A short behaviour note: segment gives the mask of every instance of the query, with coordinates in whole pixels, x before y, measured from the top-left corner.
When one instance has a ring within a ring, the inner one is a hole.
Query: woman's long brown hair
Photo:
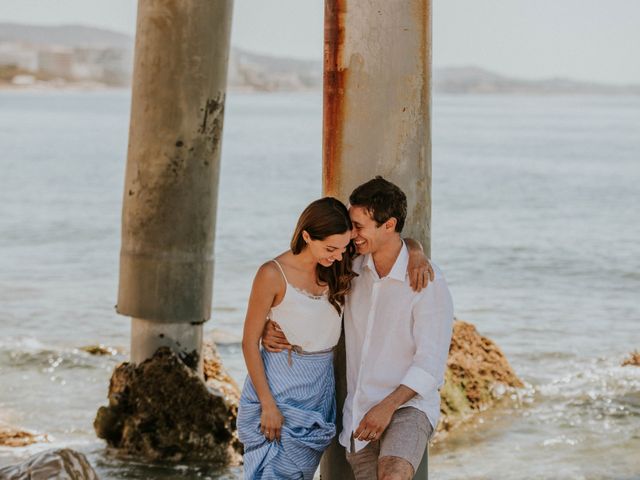
[[[325,197],[311,203],[305,209],[300,216],[291,241],[291,250],[294,255],[301,253],[306,246],[302,233],[306,231],[313,240],[322,240],[331,235],[342,234],[352,229],[352,224],[347,209],[342,202],[332,197]],[[330,268],[318,264],[316,268],[316,280],[319,285],[326,284],[329,289],[328,300],[338,312],[342,313],[346,295],[351,287],[351,281],[356,275],[352,270],[352,259],[355,253],[353,242],[349,242],[341,261],[334,261]]]

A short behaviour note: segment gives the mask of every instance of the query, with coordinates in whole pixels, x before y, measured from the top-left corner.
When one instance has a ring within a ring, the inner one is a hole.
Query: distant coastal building
[[[99,82],[116,86],[125,86],[130,85],[133,67],[133,53],[131,49],[112,47],[68,47],[53,45],[35,45],[12,42],[0,42],[0,69],[4,69],[5,81],[9,81],[17,85],[24,85],[29,83],[23,77],[14,82],[11,77],[17,75],[33,74],[40,80],[61,79],[65,81],[78,81]]]
[[[91,80],[103,82],[110,85],[117,85],[122,86],[129,85],[131,81],[133,62],[133,54],[132,50],[119,48],[75,48],[73,51],[73,78],[79,80]]]
[[[38,57],[37,53],[33,48],[18,42],[0,42],[0,67],[14,67],[18,69],[32,72],[37,70],[38,64]]]
[[[133,50],[117,48],[108,48],[103,50],[100,59],[100,64],[103,68],[101,80],[106,83],[112,85],[117,85],[122,86],[130,84],[133,70]]]
[[[102,52],[100,49],[92,48],[74,48],[73,53],[74,62],[73,71],[74,78],[80,80],[89,80],[102,78],[104,73],[104,67],[100,64],[100,60]]]
[[[18,86],[31,86],[36,84],[36,78],[34,75],[24,74],[20,74],[14,76],[11,81],[12,84]]]
[[[52,47],[54,48],[38,51],[38,71],[47,75],[69,79],[73,78],[74,74],[73,70],[74,64],[74,53],[72,49],[59,47]]]

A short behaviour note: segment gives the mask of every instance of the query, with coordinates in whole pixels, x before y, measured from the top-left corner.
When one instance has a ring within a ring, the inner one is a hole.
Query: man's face
[[[353,241],[359,254],[375,253],[381,240],[382,228],[377,226],[376,221],[371,217],[369,213],[364,207],[354,206],[349,206],[349,213],[353,226]]]

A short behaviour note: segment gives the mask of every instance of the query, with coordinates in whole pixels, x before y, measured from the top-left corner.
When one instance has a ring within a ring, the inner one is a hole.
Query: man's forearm
[[[407,247],[410,254],[415,253],[423,253],[424,251],[423,246],[417,241],[411,238],[403,238],[404,241]]]
[[[371,440],[375,438],[385,430],[389,424],[395,411],[402,405],[415,396],[416,392],[404,385],[400,385],[379,403],[370,409],[365,415],[356,429],[353,434],[356,439],[363,441]]]
[[[404,385],[399,385],[393,392],[383,399],[381,403],[386,405],[393,409],[394,411],[401,406],[411,399],[416,395],[416,392],[410,388]]]

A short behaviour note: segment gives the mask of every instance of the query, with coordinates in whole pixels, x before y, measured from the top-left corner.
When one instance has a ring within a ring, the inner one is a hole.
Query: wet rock
[[[445,384],[441,390],[441,411],[442,415],[439,430],[450,431],[474,414],[495,405],[503,396],[505,392],[524,387],[522,381],[518,378],[500,349],[495,343],[479,334],[472,324],[457,319],[454,323],[453,333],[445,377]]]
[[[0,425],[0,446],[13,447],[21,447],[44,441],[48,441],[46,435],[37,434],[7,426]]]
[[[623,361],[622,366],[640,366],[640,351],[633,351],[628,358]]]
[[[91,345],[80,347],[79,349],[88,353],[92,355],[102,356],[111,355],[116,355],[122,353],[118,349],[100,344],[98,345]]]
[[[152,358],[136,366],[126,362],[119,365],[113,372],[108,392],[109,406],[98,409],[94,424],[94,428],[98,436],[123,453],[140,457],[152,461],[206,461],[222,465],[239,463],[241,447],[237,437],[235,425],[239,394],[238,388],[225,371],[213,346],[208,346],[203,350],[205,382],[175,354],[168,347],[160,348]]]
[[[233,413],[233,419],[236,415],[240,397],[240,389],[236,383],[229,375],[223,366],[214,344],[210,343],[203,346],[203,369],[205,381],[210,390],[223,397],[229,408]]]
[[[98,476],[83,454],[73,450],[65,448],[41,452],[31,457],[22,463],[6,467],[0,468],[0,477],[4,480],[43,480],[47,479],[68,480],[98,480]]]

